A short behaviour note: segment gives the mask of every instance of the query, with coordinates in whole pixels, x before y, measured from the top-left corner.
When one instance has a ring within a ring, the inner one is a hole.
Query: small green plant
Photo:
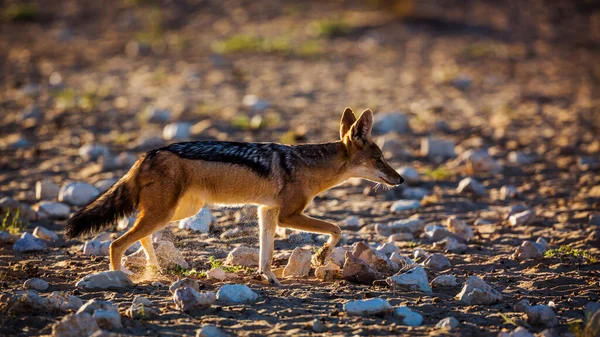
[[[545,257],[549,257],[554,258],[552,257],[563,259],[571,257],[580,258],[584,259],[590,263],[597,263],[598,259],[594,256],[587,250],[577,249],[574,248],[569,245],[563,245],[556,249],[551,249],[545,252]]]
[[[237,273],[242,271],[246,271],[247,273],[250,269],[249,268],[237,265],[238,266],[227,266],[223,265],[222,261],[220,260],[215,259],[213,255],[209,257],[209,262],[211,266],[211,269],[220,268],[229,273]]]
[[[8,209],[3,218],[2,224],[0,230],[4,230],[12,234],[17,234],[21,232],[25,226],[24,222],[20,218],[20,210],[18,209],[12,210]]]
[[[453,175],[453,173],[449,170],[445,168],[440,166],[440,167],[433,169],[429,169],[424,172],[424,174],[434,180],[438,181],[445,180],[449,180]]]
[[[270,54],[274,54],[293,55],[303,57],[310,57],[323,54],[323,47],[317,40],[297,41],[292,41],[288,36],[266,37],[262,37],[250,35],[235,35],[224,40],[218,41],[212,44],[212,48],[214,52],[222,54],[247,53]]]
[[[250,119],[248,116],[244,115],[237,115],[239,116],[235,116],[231,122],[232,126],[239,129],[246,130],[250,129]]]
[[[503,319],[505,324],[513,325],[518,327],[519,326],[517,322],[512,318],[507,316],[506,314],[500,313],[500,315]]]
[[[5,19],[12,21],[19,21],[23,22],[28,21],[35,21],[39,16],[39,10],[36,4],[24,2],[25,3],[13,3],[3,10],[2,15]]]
[[[317,21],[312,23],[312,28],[314,32],[317,36],[330,38],[342,36],[346,35],[351,32],[351,28],[347,22],[341,19],[334,20],[323,20]]]
[[[412,240],[408,242],[408,247],[410,248],[414,248],[418,246],[419,244],[419,243],[413,240]]]

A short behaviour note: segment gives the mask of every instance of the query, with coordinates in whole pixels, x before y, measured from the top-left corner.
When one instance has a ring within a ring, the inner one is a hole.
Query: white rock
[[[222,330],[217,327],[213,325],[204,325],[201,329],[197,330],[196,335],[196,337],[225,337],[230,336]]]
[[[452,158],[456,156],[455,149],[454,150],[455,145],[453,141],[449,140],[441,139],[433,137],[427,137],[421,139],[421,154],[431,159],[438,158]]]
[[[66,311],[75,312],[80,309],[83,305],[83,301],[81,299],[66,292],[54,291],[48,297],[48,302],[50,308],[62,311]]]
[[[441,320],[436,324],[436,328],[446,330],[452,330],[459,326],[461,324],[460,323],[456,318],[452,317],[448,317]]]
[[[79,156],[85,161],[94,161],[101,157],[108,156],[110,153],[109,149],[106,146],[94,143],[89,143],[91,144],[86,144],[79,148]]]
[[[356,216],[348,216],[344,221],[344,225],[348,227],[360,227],[360,219]]]
[[[241,246],[243,247],[238,247],[231,251],[228,255],[225,261],[225,265],[238,265],[246,267],[251,267],[258,266],[259,257],[259,253],[258,249],[254,248],[247,247]]]
[[[318,333],[323,333],[328,331],[329,329],[328,325],[323,322],[323,321],[319,319],[316,319],[312,321],[312,328],[313,332]]]
[[[398,275],[395,275],[386,279],[386,282],[392,287],[404,289],[415,290],[419,290],[428,293],[432,292],[426,273],[422,266],[416,266],[408,271]]]
[[[513,255],[513,258],[520,261],[538,258],[543,256],[546,250],[546,245],[538,243],[534,243],[530,241],[524,241],[517,249]]]
[[[189,265],[183,256],[180,250],[176,248],[173,242],[167,241],[159,241],[155,248],[156,255],[158,259],[159,265],[162,267],[168,267],[173,265],[177,265],[185,269],[189,269]]]
[[[503,200],[507,200],[514,199],[519,196],[519,192],[517,188],[517,187],[510,185],[506,185],[501,187],[500,192],[500,199]]]
[[[319,279],[324,281],[328,281],[332,280],[341,276],[341,267],[336,264],[332,262],[330,262],[326,264],[326,265],[318,267],[315,270],[315,276]]]
[[[147,306],[152,306],[154,305],[152,301],[151,301],[145,297],[137,295],[137,297],[136,295],[132,301],[132,304],[141,304]]]
[[[387,256],[391,256],[394,253],[400,253],[400,251],[398,247],[392,242],[387,242],[377,247],[377,252],[384,254]]]
[[[420,174],[417,170],[412,167],[408,166],[403,166],[398,169],[397,172],[404,178],[405,182],[409,185],[416,185],[420,183],[421,182],[421,178]]]
[[[423,322],[423,318],[421,314],[412,311],[412,310],[405,306],[401,306],[394,309],[394,316],[398,317],[403,319],[403,324],[410,326],[420,326]]]
[[[255,95],[247,95],[243,97],[242,104],[247,107],[255,111],[261,111],[265,110],[269,108],[270,104],[268,101],[260,99],[260,98]]]
[[[28,290],[24,291],[16,291],[10,299],[7,307],[7,311],[18,314],[21,313],[28,313],[35,312],[33,313],[43,312],[47,311],[49,304],[48,299],[41,296],[34,290]]]
[[[398,253],[392,253],[390,260],[395,263],[401,267],[408,265],[411,265],[415,263],[412,259],[408,257]]]
[[[35,191],[37,201],[38,200],[49,200],[57,198],[59,194],[60,187],[49,180],[42,180],[36,182]]]
[[[414,236],[410,233],[396,233],[398,234],[393,234],[388,237],[388,242],[399,242],[410,241],[414,240]]]
[[[133,303],[131,307],[126,310],[126,315],[131,318],[136,319],[141,319],[143,320],[148,319],[152,319],[157,317],[160,315],[160,311],[150,305],[141,303]]]
[[[94,185],[98,190],[101,193],[105,192],[117,182],[117,179],[111,178],[109,179],[105,179],[101,180],[94,184]]]
[[[109,241],[105,241],[101,242],[94,240],[86,240],[83,246],[83,255],[105,256],[109,255],[109,250],[111,242]]]
[[[330,254],[328,258],[335,264],[341,267],[343,267],[344,264],[346,251],[348,250],[347,248],[342,246],[337,246],[339,247],[334,248]]]
[[[535,156],[516,151],[511,151],[508,155],[508,161],[515,164],[523,165],[527,165],[531,164],[536,161],[535,160]]]
[[[134,286],[132,282],[124,272],[120,271],[107,271],[101,272],[95,274],[91,274],[84,277],[76,283],[76,287],[81,287],[87,289],[99,289],[122,288],[126,288]]]
[[[391,205],[390,210],[393,213],[398,213],[403,211],[417,209],[421,207],[420,201],[416,200],[397,200]]]
[[[174,292],[173,299],[177,308],[183,311],[188,311],[193,309],[210,307],[209,306],[216,301],[216,296],[214,292],[206,292],[200,293],[194,289],[189,287],[183,287],[177,288]]]
[[[408,187],[403,190],[403,196],[405,199],[409,199],[420,200],[422,199],[430,193],[427,189],[419,187],[416,187],[412,188]]]
[[[222,304],[236,304],[251,303],[255,302],[258,298],[258,294],[257,294],[245,285],[237,284],[228,284],[221,287],[217,293],[217,301]]]
[[[171,112],[166,109],[161,109],[151,106],[149,106],[142,115],[142,119],[150,123],[158,124],[162,124],[168,122],[171,117]]]
[[[305,250],[297,246],[292,252],[287,264],[284,269],[283,273],[283,277],[303,277],[307,276],[310,270],[311,266],[311,253],[309,250]]]
[[[427,237],[435,241],[442,240],[449,237],[462,242],[468,241],[462,236],[452,232],[447,228],[443,226],[437,225],[428,225],[424,228],[424,232]]]
[[[447,237],[442,240],[434,243],[433,248],[435,249],[452,252],[455,253],[461,253],[466,251],[468,247],[464,244],[457,241],[455,238],[451,237]]]
[[[532,222],[535,218],[535,214],[532,210],[527,210],[522,212],[514,214],[509,217],[509,223],[513,226],[526,225]]]
[[[447,220],[446,227],[452,232],[461,236],[467,241],[471,240],[474,236],[474,232],[472,228],[466,224],[467,223],[463,220],[456,218],[456,216],[450,216]]]
[[[374,250],[367,248],[361,252],[359,258],[366,262],[370,266],[379,272],[385,274],[392,274],[398,271],[400,268],[396,263],[392,261],[383,253],[379,251]]]
[[[163,130],[163,138],[168,141],[182,141],[187,139],[190,137],[190,133],[191,123],[172,123],[165,126]]]
[[[47,249],[47,247],[44,241],[33,236],[32,234],[26,232],[22,234],[21,238],[16,241],[13,246],[13,250],[16,252],[26,252],[43,251]]]
[[[513,215],[530,209],[524,205],[522,204],[518,204],[510,207],[509,207],[507,212],[506,219],[508,219]]]
[[[117,329],[122,327],[121,318],[119,311],[98,309],[94,311],[92,316],[96,321],[97,325],[101,328],[106,329]]]
[[[391,311],[392,307],[387,300],[380,298],[371,298],[373,299],[351,301],[344,304],[343,308],[347,315],[363,316],[367,316],[385,314]]]
[[[417,248],[413,250],[413,258],[417,260],[427,258],[429,255],[429,253],[423,249],[419,248]]]
[[[66,316],[59,322],[55,323],[52,327],[52,337],[79,337],[88,336],[92,335],[95,331],[100,330],[94,318],[88,313],[82,313],[80,314],[71,314]]]
[[[524,312],[527,316],[527,322],[532,325],[540,325],[546,327],[553,327],[559,324],[555,313],[552,307],[543,305],[539,305],[531,306],[528,300],[523,300],[514,305],[514,310],[518,312]]]
[[[95,199],[99,195],[99,191],[93,186],[89,184],[82,182],[73,182],[65,185],[60,189],[59,196],[59,201],[75,206],[82,206],[86,205]]]
[[[462,194],[469,194],[471,193],[477,196],[482,196],[486,194],[486,191],[484,186],[476,180],[470,177],[461,180],[457,188],[457,193]]]
[[[84,304],[78,309],[77,313],[87,313],[92,314],[98,310],[111,311],[118,312],[117,305],[109,301],[99,300],[93,299],[88,301]]]
[[[56,202],[42,201],[37,206],[38,212],[41,216],[53,219],[65,219],[69,216],[70,208],[65,204],[60,202]]]
[[[500,332],[497,337],[536,337],[525,328],[523,327],[517,327],[514,331],[510,332]]]
[[[430,268],[434,270],[440,270],[445,269],[451,267],[451,264],[449,260],[442,254],[438,253],[434,253],[427,257],[423,263],[424,266]]]
[[[38,278],[32,278],[27,280],[26,280],[23,285],[24,288],[28,289],[32,289],[38,291],[45,291],[49,286],[48,282]]]
[[[33,232],[33,236],[40,239],[50,241],[55,241],[59,239],[58,235],[52,231],[40,226],[39,226],[35,228]]]
[[[440,275],[435,278],[431,281],[431,285],[433,288],[448,287],[456,287],[458,284],[455,276],[451,275]]]
[[[409,132],[409,123],[407,115],[401,112],[394,111],[396,112],[391,112],[379,113],[375,114],[374,118],[373,127],[373,132],[380,135],[386,134],[390,132],[395,132],[400,134]]]
[[[470,149],[460,154],[459,161],[463,164],[467,166],[473,173],[498,173],[502,171],[502,166],[493,158],[489,155],[487,150],[478,150]]]
[[[226,279],[227,277],[227,273],[221,268],[214,268],[207,272],[207,274],[208,278],[213,279],[219,280],[221,281]]]
[[[471,305],[479,304],[488,305],[498,302],[502,299],[502,295],[496,290],[477,276],[472,276],[467,279],[461,291],[457,296],[459,300]]]
[[[184,219],[180,220],[178,226],[181,229],[186,229],[190,230],[194,232],[205,233],[209,233],[211,225],[213,221],[213,217],[210,210],[207,208],[202,208],[197,214],[191,217]]]
[[[175,282],[169,287],[169,291],[174,294],[176,290],[180,288],[187,287],[191,288],[197,291],[199,291],[200,286],[198,282],[197,281],[190,278],[185,278]]]
[[[375,230],[377,234],[383,236],[387,237],[393,234],[402,233],[413,233],[421,231],[425,228],[425,224],[423,220],[419,219],[401,219],[387,224],[381,223],[375,224]]]

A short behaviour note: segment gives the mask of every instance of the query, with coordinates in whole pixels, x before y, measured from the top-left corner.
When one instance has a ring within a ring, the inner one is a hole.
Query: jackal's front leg
[[[260,206],[258,210],[259,220],[260,241],[259,260],[259,271],[262,277],[272,285],[281,286],[279,281],[271,270],[271,266],[274,247],[274,237],[279,215],[279,208],[275,208],[264,206]]]
[[[324,264],[326,259],[339,241],[341,237],[341,230],[338,226],[331,223],[310,217],[303,214],[294,214],[281,219],[280,226],[309,232],[325,234],[329,234],[330,238],[318,252],[313,256],[312,263],[317,266]]]

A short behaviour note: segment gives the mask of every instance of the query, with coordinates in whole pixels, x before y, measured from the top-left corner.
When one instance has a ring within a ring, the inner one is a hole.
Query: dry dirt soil
[[[68,181],[96,182],[102,179],[122,177],[126,169],[103,169],[99,163],[82,160],[77,151],[84,144],[95,142],[108,146],[113,154],[127,152],[138,156],[153,146],[169,143],[159,138],[166,123],[148,123],[142,115],[149,106],[170,110],[170,121],[193,123],[191,140],[314,142],[336,140],[340,113],[347,105],[358,111],[370,107],[376,114],[398,110],[410,117],[410,131],[376,136],[392,166],[408,165],[417,169],[430,196],[419,209],[392,214],[389,206],[402,195],[403,186],[391,191],[375,190],[370,182],[347,183],[317,197],[306,212],[343,225],[345,245],[361,241],[380,245],[388,240],[375,234],[374,224],[419,215],[428,224],[440,224],[453,214],[471,223],[484,218],[492,224],[475,230],[475,236],[463,254],[446,253],[453,266],[441,272],[429,271],[430,279],[439,274],[454,274],[461,283],[472,275],[481,276],[505,297],[498,305],[465,305],[454,298],[461,286],[426,294],[394,291],[386,287],[351,284],[343,280],[325,282],[314,279],[284,279],[281,289],[262,284],[251,272],[240,272],[241,280],[262,296],[255,305],[217,306],[191,315],[176,310],[168,290],[151,284],[158,281],[168,285],[181,275],[165,272],[141,278],[131,291],[84,292],[73,285],[81,276],[108,269],[108,258],[83,256],[79,240],[63,241],[43,253],[15,254],[9,244],[0,247],[0,282],[3,293],[19,290],[26,279],[37,276],[50,282],[48,291],[67,290],[83,299],[111,299],[123,313],[135,295],[143,295],[160,305],[161,317],[146,322],[123,317],[123,328],[113,331],[124,335],[169,336],[192,335],[202,324],[215,324],[236,335],[312,335],[311,321],[321,318],[335,335],[495,336],[522,323],[523,316],[512,308],[522,298],[541,305],[554,301],[559,322],[556,332],[565,336],[582,317],[586,303],[600,300],[600,264],[593,259],[599,255],[600,227],[589,222],[591,215],[600,213],[600,99],[599,11],[594,1],[548,6],[542,1],[507,2],[423,2],[415,7],[412,1],[170,1],[38,1],[32,20],[12,20],[5,13],[0,24],[0,195],[35,205],[34,183],[46,177],[60,185]],[[210,234],[192,234],[171,225],[174,242],[194,269],[207,270],[210,256],[221,259],[237,245],[258,246],[256,222],[250,208],[211,208],[218,220]],[[501,174],[476,173],[461,165],[430,159],[420,153],[421,139],[430,135],[455,141],[457,151],[484,148],[504,166]],[[346,301],[382,296],[393,305],[408,305],[425,317],[421,327],[408,327],[391,317],[348,317],[341,308]],[[51,334],[51,326],[65,314],[34,312],[17,316],[0,313],[0,336],[30,336]],[[590,254],[583,258],[567,254],[519,262],[510,257],[522,241],[545,237],[553,250],[567,245]],[[537,212],[536,222],[511,227],[506,220],[508,208],[521,203]],[[476,197],[456,193],[458,182],[471,175],[486,186],[486,196]],[[409,256],[416,247],[432,252],[432,241],[420,236],[397,246]],[[451,332],[438,332],[434,324],[447,316],[455,316],[462,324]],[[64,221],[29,221],[25,231],[41,225],[61,233]],[[245,95],[255,95],[268,103],[267,109],[253,109],[242,103]],[[516,185],[521,196],[501,201],[497,192],[504,185]],[[535,159],[529,164],[508,161],[510,151],[528,153]],[[250,228],[238,237],[220,240],[220,234],[239,225]],[[37,105],[43,117],[23,121],[24,110]],[[279,238],[275,253],[289,253],[295,246]],[[360,217],[360,229],[347,227],[342,222],[351,215]],[[221,283],[202,279],[203,289],[216,290]],[[1,1],[3,10],[18,2]]]

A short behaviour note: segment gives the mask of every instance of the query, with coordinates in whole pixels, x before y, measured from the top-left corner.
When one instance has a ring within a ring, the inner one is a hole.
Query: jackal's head
[[[401,184],[404,180],[384,159],[382,151],[372,140],[371,133],[373,122],[373,114],[371,110],[366,109],[357,120],[350,108],[346,108],[342,116],[340,124],[340,136],[342,141],[346,147],[348,155],[348,165],[350,173],[353,177],[363,178],[374,182],[381,183],[391,186],[395,186]]]

